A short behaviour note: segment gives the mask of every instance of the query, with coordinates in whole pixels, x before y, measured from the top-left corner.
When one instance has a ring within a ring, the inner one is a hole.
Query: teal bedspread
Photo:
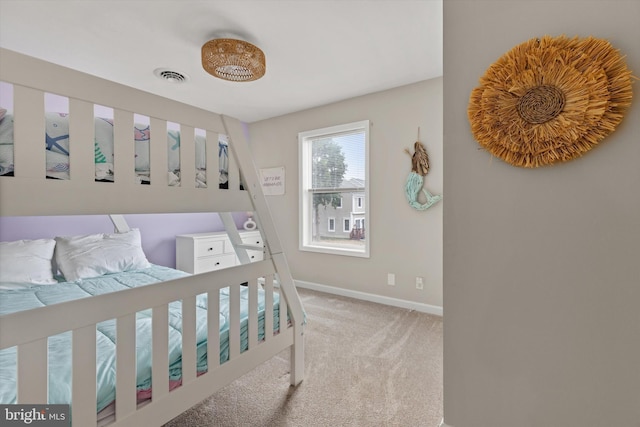
[[[0,315],[145,285],[161,282],[186,276],[184,272],[160,266],[152,266],[151,268],[107,275],[75,282],[62,282],[58,284],[27,287],[6,284],[0,287]],[[69,403],[71,399],[71,331],[48,338],[49,403]],[[97,411],[101,410],[115,400],[115,320],[110,320],[97,324]],[[138,395],[147,393],[151,387],[151,309],[136,314],[137,381]],[[169,379],[173,383],[181,379],[181,302],[169,303]],[[16,347],[0,351],[0,404],[11,404],[16,402]],[[206,320],[207,296],[203,294],[197,297],[196,306],[197,369],[199,373],[207,370],[207,324]],[[220,290],[220,363],[227,361],[229,356],[229,306],[228,287]],[[241,352],[248,348],[248,287],[241,286]],[[259,288],[258,295],[259,322],[258,328],[260,341],[264,338],[264,292]],[[274,331],[279,326],[278,294],[274,294]]]

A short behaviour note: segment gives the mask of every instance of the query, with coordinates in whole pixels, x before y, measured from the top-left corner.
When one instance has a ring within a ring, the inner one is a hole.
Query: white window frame
[[[344,217],[343,220],[343,232],[350,232],[351,230],[351,218],[349,217]]]
[[[336,222],[336,218],[334,217],[328,217],[328,222],[327,224],[328,232],[335,232],[336,230],[336,226],[335,228]],[[333,223],[333,227],[331,226]]]
[[[299,186],[299,250],[368,258],[370,257],[370,234],[367,229],[367,234],[364,240],[364,248],[350,248],[318,244],[313,242],[311,217],[313,208],[311,202],[312,194],[310,190],[312,181],[311,172],[311,140],[326,136],[359,131],[364,133],[365,141],[364,164],[365,174],[364,178],[365,183],[363,207],[366,223],[371,223],[370,214],[370,184],[369,173],[370,165],[369,156],[370,134],[370,120],[364,120],[356,122],[302,132],[298,133],[299,149],[299,171],[300,175]]]

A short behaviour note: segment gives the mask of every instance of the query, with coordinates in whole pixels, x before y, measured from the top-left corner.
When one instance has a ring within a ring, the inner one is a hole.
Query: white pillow
[[[0,242],[0,282],[28,283],[33,284],[53,284],[57,283],[53,276],[52,259],[56,242],[52,239],[39,239],[37,240],[22,240],[11,242]]]
[[[85,278],[96,277],[106,274],[151,267],[141,247],[141,237],[138,229],[133,229],[125,233],[83,235],[85,236],[56,237],[55,259],[59,269],[67,281],[74,281]]]

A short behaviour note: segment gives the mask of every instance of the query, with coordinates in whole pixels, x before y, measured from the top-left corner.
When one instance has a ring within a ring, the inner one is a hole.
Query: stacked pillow
[[[37,240],[21,240],[13,242],[0,242],[0,282],[43,284],[53,284],[58,282],[54,279],[52,264],[53,255],[56,242],[51,239],[39,239]]]
[[[44,285],[58,283],[54,277],[58,269],[67,281],[73,281],[131,270],[147,268],[151,266],[142,249],[139,229],[133,229],[127,232],[108,234],[103,233],[79,236],[59,237],[52,239],[24,240],[12,242],[0,242],[0,282],[6,282]]]

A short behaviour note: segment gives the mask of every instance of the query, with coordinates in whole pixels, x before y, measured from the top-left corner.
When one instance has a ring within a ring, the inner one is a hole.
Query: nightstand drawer
[[[231,254],[229,255],[225,255],[206,257],[201,257],[196,259],[195,265],[195,269],[194,273],[199,273],[231,267],[236,264],[235,255]]]
[[[249,244],[253,245],[262,246],[263,244],[262,238],[260,234],[258,233],[253,233],[255,234],[249,236],[243,235],[242,234],[241,239],[244,244]]]
[[[264,253],[261,251],[259,251],[247,250],[247,254],[249,257],[251,262],[259,261],[264,259]]]
[[[224,253],[224,241],[219,239],[198,239],[196,245],[196,251],[195,256],[198,257],[216,255],[220,255]]]

